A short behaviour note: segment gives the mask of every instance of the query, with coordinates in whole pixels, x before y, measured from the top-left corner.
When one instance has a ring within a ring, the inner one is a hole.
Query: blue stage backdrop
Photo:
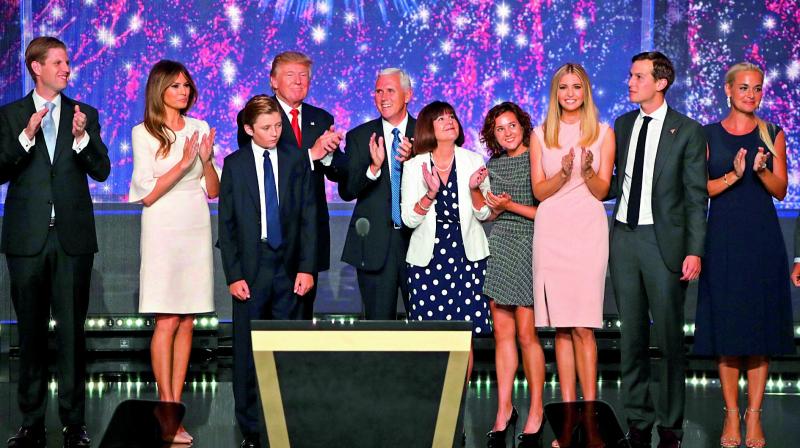
[[[474,0],[455,2],[404,0],[279,0],[275,1],[195,0],[156,1],[152,0],[2,0],[0,98],[4,103],[20,97],[32,87],[22,60],[23,49],[34,35],[55,35],[67,43],[73,63],[73,76],[67,94],[97,106],[101,113],[104,139],[109,147],[114,168],[108,182],[92,185],[93,197],[100,202],[125,202],[132,168],[130,129],[142,119],[144,86],[150,66],[163,57],[184,62],[194,76],[201,96],[190,115],[203,118],[218,129],[218,161],[235,149],[235,115],[251,95],[269,92],[269,63],[276,53],[293,48],[309,54],[315,60],[309,101],[332,112],[338,128],[345,130],[376,116],[371,96],[376,71],[386,67],[403,67],[411,74],[415,86],[412,113],[436,98],[452,102],[464,124],[469,148],[483,151],[477,137],[485,112],[500,100],[518,101],[539,122],[546,107],[549,78],[558,66],[569,61],[582,63],[591,75],[602,118],[607,121],[634,107],[628,100],[625,83],[631,55],[643,49],[660,48],[675,60],[679,81],[668,93],[668,103],[705,123],[719,120],[725,113],[722,79],[727,66],[745,59],[767,69],[766,93],[761,115],[788,130],[791,168],[789,196],[782,206],[793,207],[798,200],[798,175],[792,149],[798,142],[796,105],[800,104],[798,22],[800,15],[796,1],[737,2],[679,1],[518,1]],[[336,200],[335,188],[329,185],[329,199]]]

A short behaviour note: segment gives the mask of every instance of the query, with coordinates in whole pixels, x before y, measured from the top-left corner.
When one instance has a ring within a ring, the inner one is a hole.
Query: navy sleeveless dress
[[[794,353],[793,324],[787,254],[772,196],[767,191],[752,168],[755,155],[760,146],[769,151],[759,136],[758,127],[747,135],[730,135],[719,122],[705,126],[709,147],[708,178],[718,178],[732,170],[732,162],[739,148],[747,149],[745,173],[741,179],[719,195],[711,199],[699,287],[697,308],[694,353],[698,355],[729,356],[764,355],[768,356]],[[772,169],[772,157],[768,162],[768,169]],[[777,126],[773,136],[781,130]]]
[[[433,256],[427,267],[408,265],[409,304],[411,308],[408,312],[409,320],[435,320],[446,321],[453,320],[468,321],[473,324],[474,335],[491,335],[489,299],[482,295],[487,259],[471,261],[466,258],[460,225],[460,213],[471,213],[471,209],[461,210],[458,204],[457,166],[455,162],[446,182],[443,181],[435,201],[436,219],[436,233]]]

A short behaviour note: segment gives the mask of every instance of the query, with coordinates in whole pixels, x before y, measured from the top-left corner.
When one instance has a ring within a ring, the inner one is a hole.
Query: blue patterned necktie
[[[282,232],[276,182],[269,153],[266,149],[263,154],[264,182],[264,187],[267,228],[267,239],[269,246],[274,249],[278,249],[282,242]]]
[[[403,164],[395,158],[399,155],[400,137],[400,133],[399,129],[395,128],[391,131],[394,137],[392,142],[391,151],[391,160],[389,161],[391,168],[391,189],[392,201],[391,205],[392,219],[394,225],[398,227],[402,225],[400,205],[401,166]]]
[[[44,117],[41,124],[47,148],[51,163],[52,163],[54,157],[56,138],[57,133],[56,132],[53,114],[55,106],[51,101],[44,104],[48,111]]]

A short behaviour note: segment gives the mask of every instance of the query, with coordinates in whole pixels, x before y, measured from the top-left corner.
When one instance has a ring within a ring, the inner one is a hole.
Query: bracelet
[[[724,173],[723,178],[723,182],[728,186],[732,185],[727,181],[727,173]]]
[[[431,207],[430,206],[426,208],[421,204],[421,200],[420,199],[417,203],[417,204],[423,211],[427,212],[429,211]]]
[[[584,176],[585,180],[589,180],[595,176],[595,174],[594,170],[590,170],[589,173],[592,173],[587,177],[588,176]]]
[[[426,192],[425,195],[425,197],[432,201],[436,200],[435,199],[435,195],[433,198],[429,196],[428,197],[428,192]]]

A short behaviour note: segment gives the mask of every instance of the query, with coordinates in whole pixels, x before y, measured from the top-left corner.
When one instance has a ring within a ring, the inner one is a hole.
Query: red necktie
[[[298,147],[302,148],[302,137],[298,119],[299,111],[298,109],[292,109],[291,112],[292,117],[291,124],[294,133],[298,144]]]

